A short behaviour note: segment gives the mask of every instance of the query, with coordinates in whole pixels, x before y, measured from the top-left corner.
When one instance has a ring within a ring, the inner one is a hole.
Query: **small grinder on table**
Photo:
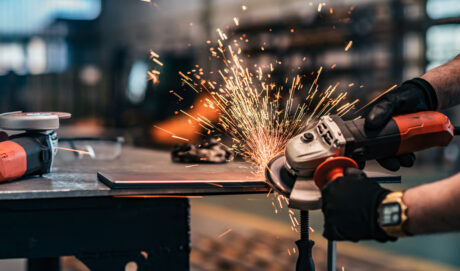
[[[33,113],[12,112],[0,114],[0,129],[18,131],[25,131],[22,133],[15,134],[9,137],[6,133],[0,131],[0,182],[16,179],[24,176],[41,175],[50,172],[55,155],[57,152],[58,138],[55,130],[59,128],[59,120],[70,118],[71,114],[67,113],[51,112],[39,112]]]

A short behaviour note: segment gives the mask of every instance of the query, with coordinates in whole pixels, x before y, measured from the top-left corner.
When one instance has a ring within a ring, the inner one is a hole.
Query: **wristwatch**
[[[378,223],[381,228],[390,236],[397,237],[401,237],[411,235],[404,229],[404,225],[407,220],[407,207],[402,200],[403,196],[403,192],[393,192],[388,194],[380,204],[378,208]]]

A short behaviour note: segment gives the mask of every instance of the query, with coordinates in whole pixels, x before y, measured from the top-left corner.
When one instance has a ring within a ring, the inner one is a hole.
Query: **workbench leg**
[[[327,257],[327,270],[330,271],[336,271],[336,242],[334,241],[329,241],[328,239]]]
[[[60,271],[60,258],[58,257],[54,257],[50,258],[38,258],[28,259],[27,262],[27,271]]]

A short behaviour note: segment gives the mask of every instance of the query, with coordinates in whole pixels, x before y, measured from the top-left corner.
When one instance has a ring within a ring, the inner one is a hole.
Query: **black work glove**
[[[383,188],[373,180],[368,179],[364,172],[358,169],[352,168],[346,168],[343,176],[326,184],[322,190],[322,209],[325,221],[323,236],[329,240],[347,240],[356,242],[360,240],[373,239],[383,242],[390,240],[394,241],[396,238],[388,236],[378,224],[377,219],[378,218],[377,211],[378,206],[385,197],[391,191]]]
[[[423,111],[429,111],[436,110],[438,101],[434,88],[425,80],[421,78],[415,78],[405,82],[400,86],[386,94],[376,101],[371,107],[365,119],[365,128],[372,130],[382,128],[390,120],[392,116],[396,115],[412,113]],[[394,171],[398,170],[400,166],[411,167],[415,161],[415,155],[412,153],[394,157],[390,157],[377,160],[382,167]]]

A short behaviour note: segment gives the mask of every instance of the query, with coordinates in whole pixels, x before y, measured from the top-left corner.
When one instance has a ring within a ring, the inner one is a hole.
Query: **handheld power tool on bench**
[[[376,130],[369,130],[364,128],[364,119],[360,119],[344,121],[339,116],[323,116],[314,125],[309,127],[305,131],[289,140],[286,146],[285,155],[274,158],[268,165],[265,173],[267,181],[273,189],[288,198],[290,208],[301,210],[301,238],[297,243],[299,250],[299,258],[297,264],[297,270],[315,270],[311,255],[311,250],[314,243],[309,239],[308,230],[308,210],[321,209],[321,188],[328,182],[342,176],[345,168],[350,167],[358,168],[358,161],[386,158],[418,151],[437,146],[447,146],[458,132],[452,125],[447,117],[441,113],[432,111],[427,111],[393,117],[383,128]],[[382,173],[366,172],[368,177],[380,182],[400,182],[400,177]],[[335,242],[328,242],[328,270],[335,270]]]
[[[41,112],[33,113],[12,112],[0,114],[0,129],[16,131],[23,131],[25,132],[15,134],[8,137],[6,133],[0,131],[0,182],[16,179],[24,176],[41,175],[50,172],[57,149],[58,143],[58,138],[55,130],[59,128],[59,120],[70,118],[71,114],[67,113],[53,112]]]

